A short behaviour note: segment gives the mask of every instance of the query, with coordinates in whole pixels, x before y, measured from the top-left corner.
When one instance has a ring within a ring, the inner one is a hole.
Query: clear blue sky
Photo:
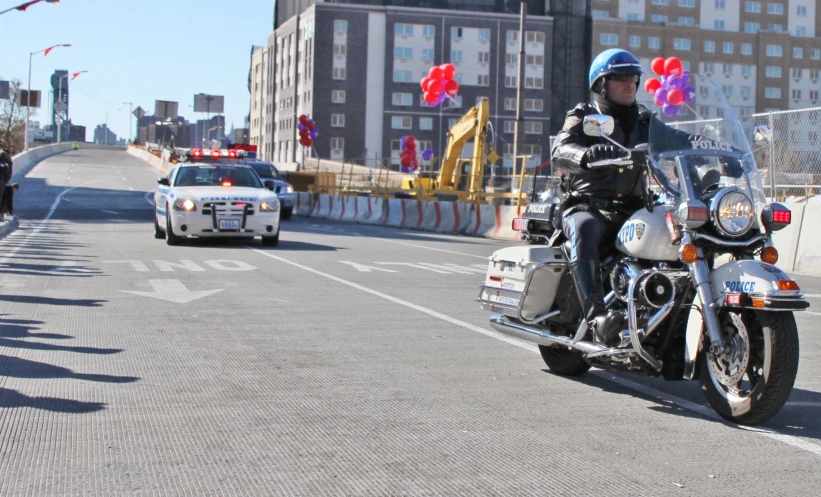
[[[208,0],[62,0],[56,5],[41,2],[31,6],[24,12],[12,11],[0,16],[0,80],[19,78],[26,87],[28,75],[29,54],[55,44],[71,43],[72,48],[56,48],[45,58],[42,53],[33,56],[31,87],[44,93],[43,105],[35,119],[43,125],[49,122],[47,97],[52,71],[62,69],[72,72],[89,70],[71,82],[69,112],[74,124],[87,126],[87,140],[92,140],[95,126],[104,123],[108,111],[108,126],[120,137],[127,137],[129,130],[128,104],[120,109],[119,102],[130,101],[153,115],[155,100],[179,101],[179,113],[190,121],[205,118],[205,114],[194,113],[191,107],[195,93],[225,95],[226,126],[242,127],[250,102],[247,84],[251,45],[265,45],[273,24],[273,0],[242,0],[235,2]],[[0,11],[19,5],[27,0],[0,0]]]

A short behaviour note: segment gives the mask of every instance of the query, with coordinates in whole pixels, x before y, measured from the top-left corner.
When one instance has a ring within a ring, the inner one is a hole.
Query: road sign
[[[29,107],[40,108],[40,90],[33,90],[30,92],[27,90],[19,90],[18,95],[19,105],[22,107]]]
[[[54,109],[58,112],[64,112],[67,108],[67,104],[62,101],[58,101],[54,103]]]
[[[10,98],[10,85],[9,81],[0,81],[0,99],[7,100],[11,99]]]
[[[491,163],[494,163],[498,161],[500,157],[497,155],[495,147],[492,147],[490,152],[487,156],[487,160]]]
[[[174,119],[178,117],[178,102],[169,101],[165,101],[155,100],[155,112],[154,117],[161,119]]]
[[[145,112],[142,108],[138,106],[132,113],[133,115],[139,119],[141,119],[145,116]]]
[[[217,114],[222,114],[224,111],[224,96],[210,95],[201,93],[194,96],[194,112],[205,112]]]

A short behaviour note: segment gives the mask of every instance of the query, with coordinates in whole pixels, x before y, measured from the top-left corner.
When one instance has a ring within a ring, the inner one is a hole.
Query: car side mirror
[[[759,125],[754,128],[754,143],[759,146],[768,145],[772,140],[772,128],[767,125]]]
[[[170,186],[170,182],[168,178],[166,177],[161,177],[163,178],[159,178],[157,182],[158,182],[159,185]]]
[[[614,130],[615,124],[614,117],[600,114],[593,114],[584,117],[583,128],[584,133],[589,136],[596,137],[608,136],[612,134]]]
[[[274,182],[269,180],[268,180],[264,182],[264,184],[265,188],[271,191],[275,190],[274,189]]]

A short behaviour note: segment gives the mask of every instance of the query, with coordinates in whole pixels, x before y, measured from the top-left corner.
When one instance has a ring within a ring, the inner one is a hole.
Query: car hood
[[[199,187],[177,188],[173,191],[176,198],[188,198],[195,199],[201,202],[214,201],[236,201],[255,202],[270,201],[276,199],[276,195],[268,190],[260,188],[242,187]]]

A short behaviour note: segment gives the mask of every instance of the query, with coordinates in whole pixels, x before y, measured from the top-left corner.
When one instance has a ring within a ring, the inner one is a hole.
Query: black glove
[[[626,156],[625,152],[621,149],[611,144],[596,144],[589,148],[589,149],[584,156],[584,165],[603,160],[618,159]]]
[[[721,172],[723,176],[727,176],[733,178],[740,178],[743,174],[743,166],[739,160],[731,157],[725,157],[721,159]]]

